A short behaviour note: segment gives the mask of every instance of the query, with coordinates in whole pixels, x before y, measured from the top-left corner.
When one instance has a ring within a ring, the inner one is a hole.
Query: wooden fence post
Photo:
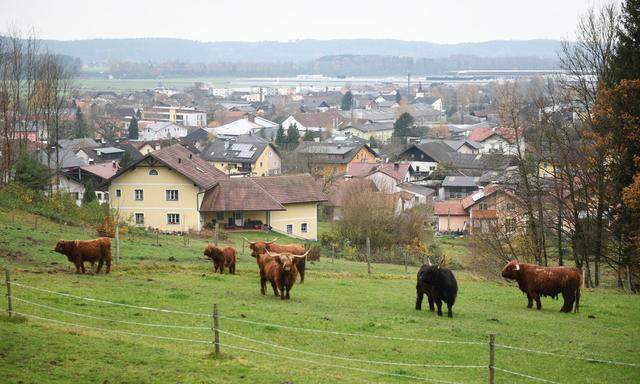
[[[245,253],[245,241],[243,236],[242,241],[242,255],[244,259]]]
[[[336,247],[335,244],[332,243],[332,257],[331,262],[334,263],[336,251]]]
[[[119,224],[120,223],[116,222],[115,231],[116,255],[116,262],[114,262],[118,265],[120,262],[120,250],[119,231]]]
[[[494,374],[495,376],[494,366],[495,360],[494,351],[495,333],[494,335],[493,333],[489,335],[489,382],[490,384],[494,384]]]
[[[215,227],[215,231],[214,244],[217,248],[218,245],[219,235],[219,224],[220,223],[216,222]]]
[[[8,316],[12,318],[12,296],[11,289],[10,272],[8,268],[5,271],[6,280],[7,292],[6,297],[7,295],[7,306]]]
[[[366,258],[368,270],[368,274],[371,274],[371,266],[370,262],[371,254],[370,239],[368,236],[366,239]]]
[[[219,355],[220,351],[219,340],[219,334],[218,330],[219,330],[218,308],[218,304],[216,303],[213,308],[213,314],[214,330],[213,328],[214,334],[214,351],[216,355]]]
[[[405,250],[401,250],[401,251],[403,255],[405,271],[405,274],[408,273],[407,258],[407,252]]]
[[[160,230],[158,229],[156,229],[156,246],[159,246],[159,234]]]

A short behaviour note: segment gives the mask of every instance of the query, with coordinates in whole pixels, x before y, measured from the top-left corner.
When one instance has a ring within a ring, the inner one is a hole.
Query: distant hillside
[[[384,39],[303,40],[284,42],[201,42],[189,40],[165,38],[142,38],[140,39],[100,39],[69,41],[47,40],[42,42],[53,52],[77,57],[86,63],[103,63],[113,61],[157,62],[177,61],[194,63],[229,62],[298,62],[314,60],[324,56],[339,55],[378,55],[402,57],[440,59],[458,55],[476,56],[489,58],[502,57],[535,57],[554,60],[561,43],[556,40],[501,40],[476,43],[440,44],[425,42]]]

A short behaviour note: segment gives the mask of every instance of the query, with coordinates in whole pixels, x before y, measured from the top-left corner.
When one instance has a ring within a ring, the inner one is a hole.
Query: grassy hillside
[[[543,311],[527,310],[525,297],[512,285],[488,282],[463,272],[455,272],[461,288],[452,319],[438,317],[427,311],[415,311],[415,267],[406,274],[402,266],[374,265],[371,277],[366,272],[366,265],[339,260],[332,264],[327,258],[309,265],[306,283],[295,285],[290,302],[259,294],[257,266],[248,253],[240,256],[237,275],[212,275],[211,264],[202,258],[203,240],[191,240],[189,245],[180,237],[161,236],[157,247],[155,236],[126,237],[122,243],[122,260],[109,275],[76,275],[65,257],[51,251],[58,238],[91,238],[91,234],[78,227],[66,227],[20,212],[0,211],[0,267],[10,267],[14,283],[129,305],[162,308],[210,315],[213,303],[219,303],[221,318],[221,333],[222,356],[213,357],[210,344],[145,337],[138,334],[170,338],[211,341],[211,317],[159,312],[70,298],[17,286],[13,286],[14,310],[59,322],[19,316],[9,320],[4,313],[0,319],[0,375],[6,383],[88,382],[107,383],[237,383],[415,382],[424,377],[446,382],[487,383],[487,368],[444,368],[366,363],[358,360],[418,364],[488,365],[487,334],[496,333],[497,343],[569,355],[636,363],[640,362],[640,298],[610,290],[583,291],[580,314],[560,314],[561,301],[543,300]],[[607,382],[634,383],[640,381],[640,369],[497,348],[496,366],[561,383]],[[497,371],[497,383],[530,382],[525,378]],[[312,332],[282,328],[278,324],[364,336]],[[477,341],[483,344],[446,344],[429,342],[423,339],[458,341]],[[142,325],[152,323],[205,329],[154,327]],[[228,241],[241,250],[241,237],[233,234]],[[463,252],[454,242],[443,248],[449,252]],[[423,340],[419,341],[380,339],[371,335]],[[22,299],[67,312],[62,312],[20,301]],[[0,308],[5,308],[3,284]],[[250,233],[252,239],[262,238],[262,234]],[[276,324],[268,325],[249,324],[245,321]],[[94,328],[85,328],[58,322],[72,323]],[[103,320],[99,318],[115,319],[126,323]],[[316,354],[343,357],[337,359]]]

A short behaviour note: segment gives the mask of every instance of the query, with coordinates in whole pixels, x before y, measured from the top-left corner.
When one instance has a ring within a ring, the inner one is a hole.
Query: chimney
[[[394,165],[394,170],[397,170],[395,171],[399,170],[399,168],[400,164],[397,162],[395,162]]]
[[[191,152],[189,155],[189,159],[192,159],[192,155]]]
[[[89,161],[88,159],[89,165],[94,165],[95,163],[94,159],[90,158]]]
[[[181,158],[178,158],[178,163],[181,163]]]

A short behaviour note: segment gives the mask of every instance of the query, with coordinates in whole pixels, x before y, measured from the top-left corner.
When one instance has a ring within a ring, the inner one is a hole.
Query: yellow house
[[[269,228],[290,236],[311,239],[317,239],[317,205],[327,199],[309,174],[296,175],[230,178],[194,153],[178,144],[150,153],[120,171],[109,180],[110,207],[118,211],[120,217],[135,225],[171,232],[183,232],[189,230],[198,230],[218,222],[226,229],[240,229]]]
[[[235,139],[213,141],[202,151],[201,157],[210,163],[219,170],[229,175],[236,174],[244,174],[252,176],[267,176],[280,174],[282,162],[280,154],[274,146],[267,141],[254,135],[239,136]]]
[[[295,151],[300,156],[300,160],[306,162],[310,171],[318,175],[329,177],[334,175],[346,173],[348,166],[353,163],[372,163],[376,161],[376,153],[367,145],[356,145],[352,144],[348,145],[331,143],[307,142],[302,142]]]
[[[300,174],[249,178],[233,178],[222,180],[214,187],[206,192],[200,210],[203,214],[206,225],[213,225],[220,222],[226,229],[245,228],[259,229],[267,227],[277,232],[304,239],[317,239],[317,218],[318,204],[327,200],[313,178],[308,174]]]

